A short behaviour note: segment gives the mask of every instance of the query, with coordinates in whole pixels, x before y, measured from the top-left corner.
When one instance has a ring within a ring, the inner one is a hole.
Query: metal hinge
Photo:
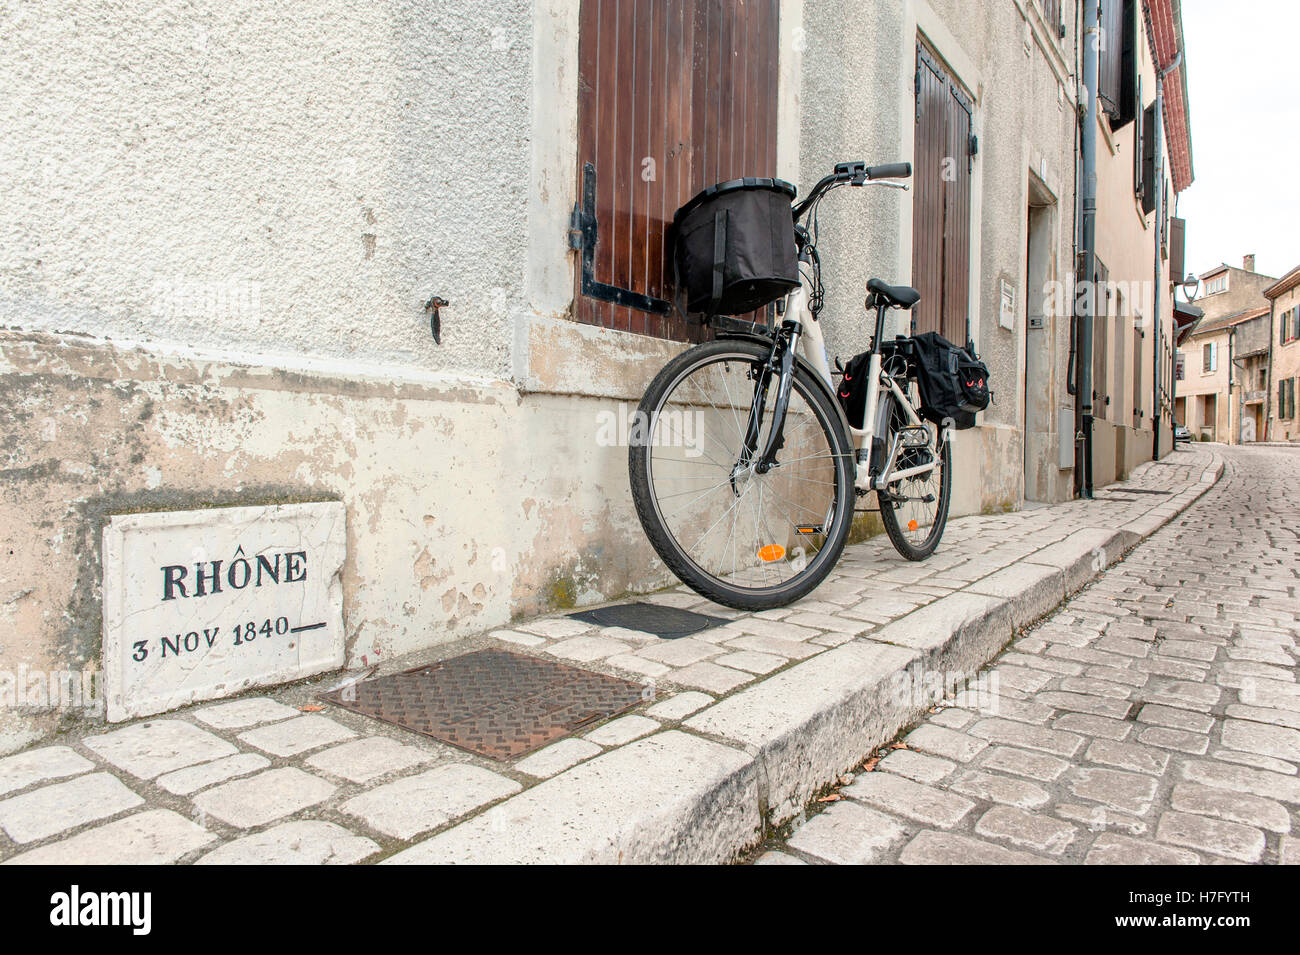
[[[584,229],[585,221],[580,204],[576,202],[571,212],[567,234],[568,247],[572,250],[579,251],[584,248]]]

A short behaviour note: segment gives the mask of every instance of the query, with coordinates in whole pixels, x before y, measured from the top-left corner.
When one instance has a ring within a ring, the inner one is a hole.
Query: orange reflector
[[[783,558],[785,554],[785,550],[781,545],[771,544],[763,547],[758,550],[759,559],[765,562],[772,562],[777,561]]]
[[[908,521],[908,531],[916,531],[918,528],[918,522],[914,519]]]

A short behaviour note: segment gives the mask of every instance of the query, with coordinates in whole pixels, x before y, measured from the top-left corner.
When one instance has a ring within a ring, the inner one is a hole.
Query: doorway
[[[1054,444],[1058,439],[1055,429],[1053,373],[1056,333],[1055,295],[1051,294],[1055,275],[1054,242],[1056,203],[1047,188],[1031,174],[1029,178],[1025,278],[1023,320],[1025,378],[1023,392],[1024,497],[1027,501],[1048,502],[1053,501],[1058,475],[1058,456]]]

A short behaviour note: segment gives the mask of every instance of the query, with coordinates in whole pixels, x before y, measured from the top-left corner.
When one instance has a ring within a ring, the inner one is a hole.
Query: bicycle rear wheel
[[[853,451],[837,405],[806,368],[797,366],[777,464],[765,474],[739,466],[750,408],[770,349],[756,342],[721,339],[692,348],[669,363],[651,383],[639,407],[629,454],[630,483],[637,512],[650,543],[669,569],[696,592],[725,606],[756,611],[789,604],[813,590],[831,570],[843,549],[853,515]],[[774,380],[766,397],[758,448],[765,447],[776,388]]]
[[[936,461],[935,467],[927,473],[891,482],[886,488],[877,491],[881,520],[891,541],[900,554],[909,560],[918,561],[929,557],[938,545],[946,526],[951,492],[951,457],[949,443],[932,424],[926,424],[931,433],[930,443],[924,448],[905,448],[900,451],[894,470],[899,471]],[[889,421],[884,438],[884,448],[890,448],[898,430],[910,423],[895,397],[888,396],[889,410],[885,420]]]

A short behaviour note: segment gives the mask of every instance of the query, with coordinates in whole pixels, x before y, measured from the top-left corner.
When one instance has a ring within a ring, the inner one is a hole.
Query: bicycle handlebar
[[[849,184],[860,186],[869,181],[903,178],[911,177],[912,169],[911,164],[906,162],[879,165],[870,167],[861,162],[845,162],[836,165],[833,172],[825,176],[818,182],[804,199],[793,206],[794,217],[797,222],[804,213],[825,191],[838,185]]]

